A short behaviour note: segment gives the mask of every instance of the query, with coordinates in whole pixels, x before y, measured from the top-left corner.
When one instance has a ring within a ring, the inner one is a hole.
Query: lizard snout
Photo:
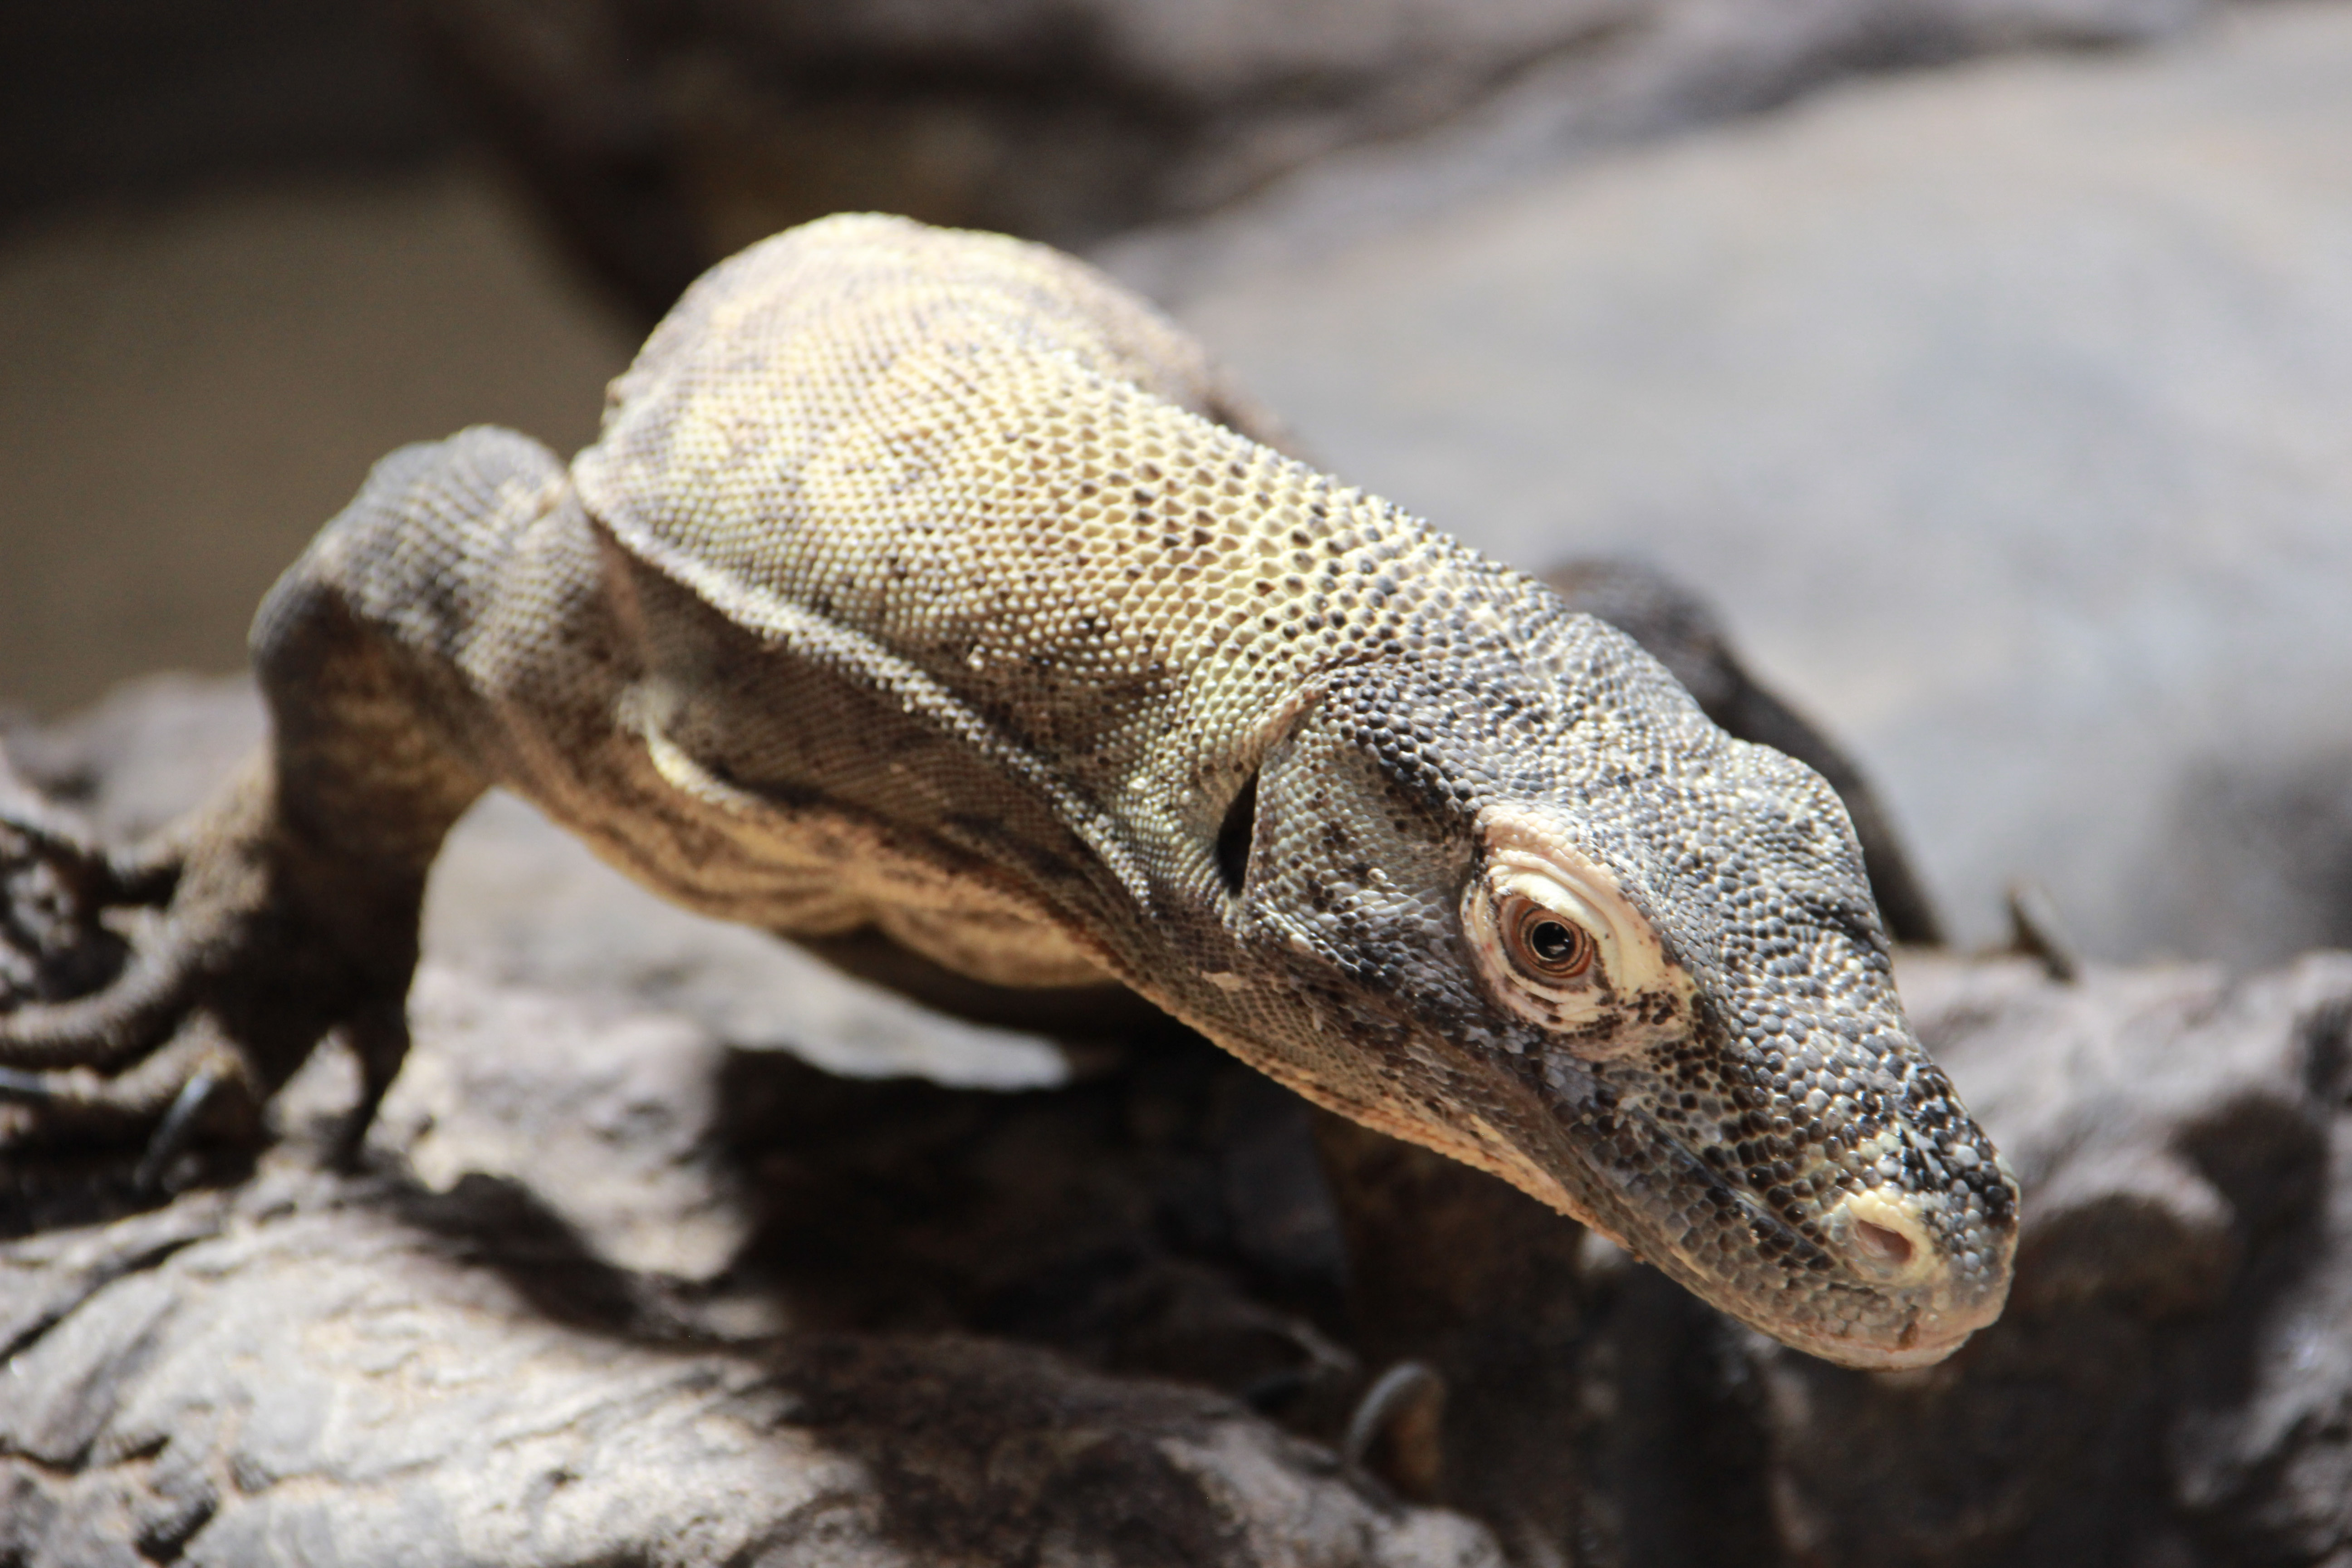
[[[1823,1214],[1822,1230],[1853,1277],[1904,1310],[1875,1318],[1870,1327],[1835,1346],[1808,1346],[1829,1359],[1864,1368],[1893,1369],[1935,1363],[2000,1315],[2009,1283],[2007,1237],[1997,1237],[1963,1225],[1955,1235],[1940,1235],[1918,1212],[1920,1197],[1885,1185],[1850,1193]]]

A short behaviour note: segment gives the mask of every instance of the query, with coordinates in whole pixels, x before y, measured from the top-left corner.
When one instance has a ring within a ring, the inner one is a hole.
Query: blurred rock
[[[17,770],[47,797],[78,812],[96,834],[114,842],[134,841],[153,833],[196,805],[268,737],[268,719],[250,678],[164,673],[126,681],[81,711],[47,724],[24,713],[0,710],[0,734]]]
[[[2197,1365],[2187,1407],[2167,1436],[2176,1507],[2221,1561],[2336,1563],[2352,1545],[2352,1273],[2340,1260],[2352,1256],[2352,1142],[2339,1116],[2331,1148],[2330,1180],[2324,1212],[2290,1245],[2267,1257],[2262,1288],[2245,1291],[2226,1332],[2214,1334]],[[2334,1023],[2336,1049],[2342,1052],[2347,1020],[2341,1014]]]
[[[2180,949],[2230,963],[2253,963],[2274,956],[2281,942],[2291,938],[2352,946],[2352,742],[2318,730],[2192,761],[2180,771],[2157,831],[2158,842],[2176,847],[2176,855],[2156,858],[2143,874],[2150,896],[2165,900],[2168,939]]]
[[[2272,963],[2308,946],[2352,943],[2343,872],[2352,862],[2352,6],[2298,3],[2229,11],[2189,47],[2096,58],[2010,60],[1832,91],[1780,115],[1581,165],[1549,164],[1418,217],[1419,164],[1330,160],[1231,220],[1250,244],[1223,252],[1217,224],[1124,247],[1113,258],[1182,294],[1181,313],[1334,470],[1530,569],[1587,552],[1644,558],[1723,605],[1750,668],[1839,736],[1876,785],[1956,938],[1999,941],[2004,890],[2020,878],[2042,883],[2091,957],[2183,955]],[[1381,218],[1376,232],[1323,221],[1351,202]]]
[[[593,1266],[562,1260],[562,1232],[480,1190],[436,1201],[290,1177],[250,1189],[232,1212],[208,1195],[184,1200],[176,1234],[15,1348],[0,1423],[0,1561],[15,1563],[996,1563],[1033,1561],[1429,1565],[1498,1564],[1491,1542],[1465,1519],[1400,1505],[1227,1400],[1164,1384],[1104,1379],[1040,1352],[965,1338],[810,1335],[740,1342],[664,1342],[596,1319]],[[40,1275],[87,1238],[65,1235],[10,1247],[0,1281]]]
[[[574,246],[652,316],[704,267],[757,237],[836,209],[874,209],[1080,245],[1142,222],[1213,211],[1341,150],[1429,132],[1471,154],[1448,160],[1431,190],[1491,181],[1543,154],[1669,129],[1769,104],[1846,72],[2021,47],[2138,41],[2173,34],[2205,10],[2201,0],[1842,0],[1764,8],[1733,0],[1518,0],[1465,7],[1434,0],[900,0],[855,5],[744,0],[686,9],[656,0],[595,0],[557,7],[512,0],[420,0],[418,9],[448,77],[528,176]]]

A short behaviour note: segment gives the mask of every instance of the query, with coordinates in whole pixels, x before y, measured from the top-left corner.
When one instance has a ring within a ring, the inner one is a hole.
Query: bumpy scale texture
[[[848,801],[951,846],[1002,889],[983,925],[877,907],[858,913],[952,967],[1006,981],[1077,980],[1098,965],[1314,1100],[1499,1173],[1613,1235],[1717,1304],[1809,1350],[1874,1364],[1940,1355],[2000,1306],[2014,1226],[2014,1187],[1904,1021],[1851,831],[1834,795],[1801,765],[1725,737],[1631,641],[1409,515],[1249,439],[1192,345],[1087,268],[1041,248],[875,218],[839,218],[778,237],[698,283],[614,387],[604,437],[573,466],[586,509],[628,553],[803,665],[840,672],[821,695],[783,683],[717,698],[709,658],[668,678],[667,736],[713,778],[759,796]],[[1470,936],[1463,909],[1500,823],[1528,815],[1614,887],[1665,979],[1642,998],[1604,973],[1573,1028],[1543,1026]],[[876,763],[876,687],[977,761],[953,776]]]

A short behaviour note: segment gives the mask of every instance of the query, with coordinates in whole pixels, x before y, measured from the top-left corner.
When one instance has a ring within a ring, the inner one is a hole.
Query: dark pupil
[[[1534,924],[1528,934],[1529,946],[1539,960],[1548,965],[1567,963],[1576,955],[1578,944],[1575,934],[1560,921],[1545,921]]]

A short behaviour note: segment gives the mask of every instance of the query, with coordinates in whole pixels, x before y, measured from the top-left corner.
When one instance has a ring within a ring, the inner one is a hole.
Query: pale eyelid
[[[1568,827],[1533,812],[1496,812],[1481,822],[1489,846],[1483,872],[1465,892],[1463,923],[1493,993],[1513,1011],[1548,1028],[1569,1031],[1605,1022],[1634,999],[1664,997],[1671,1003],[1664,1021],[1649,1023],[1621,1022],[1603,1044],[1586,1042],[1586,1053],[1605,1055],[1683,1033],[1695,984],[1687,972],[1669,958],[1657,933],[1608,869],[1580,853]],[[1528,973],[1507,955],[1499,925],[1501,907],[1514,893],[1575,922],[1594,940],[1594,965],[1571,980],[1549,984]]]

